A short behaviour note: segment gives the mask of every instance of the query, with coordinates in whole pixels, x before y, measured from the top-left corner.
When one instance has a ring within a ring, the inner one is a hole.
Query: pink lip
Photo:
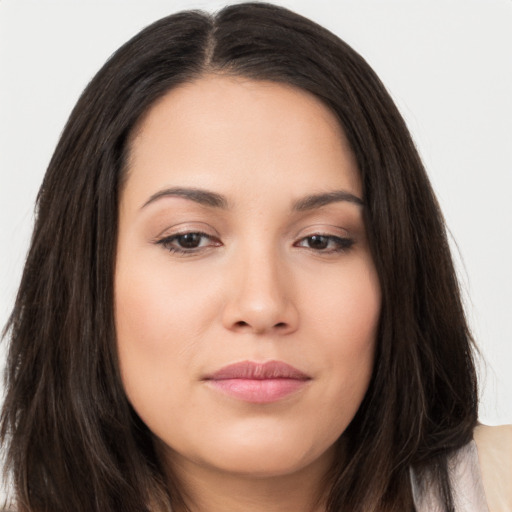
[[[206,382],[217,390],[233,397],[247,402],[263,404],[277,401],[303,388],[311,378],[304,373],[290,365],[277,361],[271,361],[264,363],[245,361],[229,365],[204,378]]]

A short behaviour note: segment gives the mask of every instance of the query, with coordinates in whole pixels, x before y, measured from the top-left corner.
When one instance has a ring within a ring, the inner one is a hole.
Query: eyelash
[[[155,242],[162,246],[171,253],[181,255],[190,255],[195,254],[204,249],[221,246],[222,244],[219,240],[212,236],[202,232],[194,231],[190,231],[167,236]],[[298,242],[294,243],[294,247],[303,247],[311,251],[321,254],[330,254],[346,252],[350,250],[355,243],[354,239],[319,233],[315,233],[302,238]],[[189,236],[196,236],[210,240],[214,243],[201,247],[184,248],[172,244],[181,238]],[[303,243],[311,242],[314,238],[321,239],[328,244],[333,244],[336,246],[329,248],[326,247],[322,249],[300,245]]]
[[[321,249],[310,247],[304,247],[310,250],[316,252],[323,254],[327,254],[338,253],[346,252],[351,249],[355,242],[354,239],[346,237],[341,237],[333,235],[319,233],[315,233],[301,239],[293,245],[296,246],[301,247],[300,243],[316,238],[320,239],[324,239],[327,243],[334,243],[335,247],[328,249],[327,248]]]
[[[214,237],[205,233],[197,231],[190,231],[188,232],[178,233],[161,239],[156,242],[157,244],[161,245],[168,251],[175,254],[184,255],[189,255],[197,253],[200,250],[214,246],[215,247],[222,245],[220,241]],[[195,235],[205,239],[205,238],[213,241],[213,244],[203,247],[186,248],[170,245],[174,242],[183,237],[190,236]]]

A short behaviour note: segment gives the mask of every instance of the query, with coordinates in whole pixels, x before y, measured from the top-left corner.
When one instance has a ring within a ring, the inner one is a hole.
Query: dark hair
[[[446,460],[449,453],[470,441],[477,418],[477,391],[471,337],[468,331],[440,210],[407,128],[388,93],[366,62],[339,38],[309,20],[280,7],[260,2],[228,6],[214,16],[196,11],[177,13],[152,24],[119,49],[91,81],[73,110],[49,166],[37,199],[37,217],[30,250],[15,305],[6,330],[11,339],[6,376],[6,397],[1,418],[1,435],[19,512],[133,512],[166,510],[180,499],[179,489],[165,482],[149,431],[131,408],[123,391],[116,353],[113,305],[113,287],[119,199],[131,134],[146,111],[171,88],[213,73],[286,83],[312,93],[336,114],[356,157],[363,185],[367,231],[382,290],[382,307],[374,372],[364,401],[343,436],[343,456],[333,469],[328,511],[384,511],[412,509],[409,468],[438,489],[448,511],[453,509]]]

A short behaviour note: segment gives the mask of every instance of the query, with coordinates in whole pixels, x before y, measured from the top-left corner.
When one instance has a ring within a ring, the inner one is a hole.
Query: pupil
[[[179,240],[178,238],[179,244],[180,246],[184,248],[189,248],[189,249],[198,247],[200,243],[201,237],[202,236],[197,233],[187,233],[189,234],[180,235]]]
[[[311,248],[318,249],[323,249],[327,248],[328,242],[328,241],[327,237],[318,235],[314,235],[314,236],[309,237],[309,245]]]

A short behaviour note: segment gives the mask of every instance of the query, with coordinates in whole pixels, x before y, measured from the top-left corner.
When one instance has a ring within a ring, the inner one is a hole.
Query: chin
[[[219,450],[203,456],[202,463],[216,469],[227,473],[250,476],[254,478],[264,478],[284,476],[294,474],[311,465],[320,463],[330,467],[333,449],[330,445],[326,447],[302,445],[289,438],[285,441],[281,438],[266,435],[264,439],[247,439],[240,443],[232,442],[219,446]]]

